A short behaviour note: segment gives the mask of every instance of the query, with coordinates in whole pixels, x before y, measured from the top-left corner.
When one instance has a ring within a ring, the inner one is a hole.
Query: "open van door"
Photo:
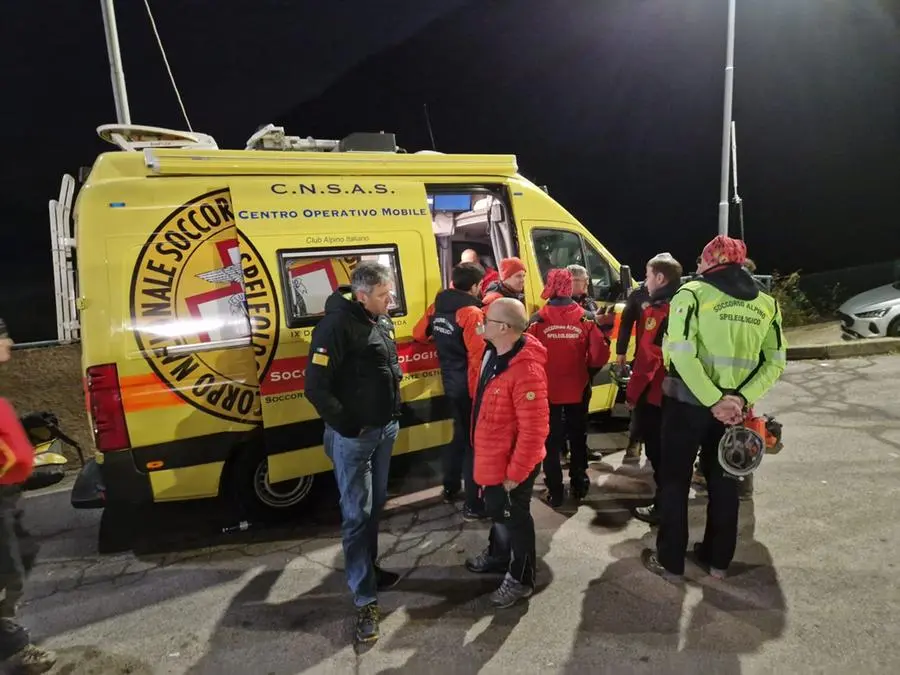
[[[322,178],[296,177],[234,179],[230,187],[240,243],[240,258],[252,344],[257,363],[269,482],[277,483],[332,469],[322,447],[324,425],[304,393],[306,367],[312,331],[324,312],[326,299],[341,286],[348,285],[353,268],[362,261],[375,260],[387,266],[393,273],[394,296],[390,311],[394,324],[404,379],[402,383],[403,413],[395,454],[448,443],[453,432],[441,387],[435,348],[411,342],[412,329],[442,286],[424,184],[378,177]]]

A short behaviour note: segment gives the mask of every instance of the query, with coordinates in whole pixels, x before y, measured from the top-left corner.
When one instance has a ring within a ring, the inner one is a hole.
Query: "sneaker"
[[[654,504],[649,506],[640,507],[634,508],[634,516],[639,520],[654,526],[659,524],[660,517]]]
[[[506,572],[509,564],[507,560],[501,560],[489,554],[489,548],[486,549],[475,556],[468,558],[465,563],[465,567],[471,572],[479,574],[490,573],[499,573]]]
[[[727,574],[726,570],[712,567],[706,562],[704,557],[702,554],[702,544],[698,542],[694,544],[692,554],[690,556],[693,562],[710,576],[717,580],[723,580],[726,578]]]
[[[463,508],[462,515],[464,521],[469,522],[474,522],[486,519],[487,517],[486,513],[482,510],[475,509],[471,507],[467,506]]]
[[[383,591],[388,590],[396,586],[400,579],[400,575],[396,573],[383,569],[377,565],[375,565],[375,570],[377,589],[379,591]]]
[[[671,583],[677,584],[683,582],[683,575],[673,573],[668,570],[659,562],[655,551],[651,549],[644,549],[641,555],[641,562],[647,570]]]
[[[360,643],[368,643],[376,641],[380,635],[379,625],[380,617],[379,607],[377,603],[371,603],[357,609],[356,635],[356,640]]]
[[[628,463],[639,463],[641,459],[641,443],[632,443],[626,448],[623,462]]]
[[[57,660],[56,654],[50,651],[42,649],[34,645],[30,644],[2,663],[4,667],[4,672],[21,673],[23,675],[37,675],[51,670],[55,664]]]
[[[452,490],[445,487],[442,491],[442,501],[445,503],[452,503],[456,500],[460,493],[460,489]]]
[[[549,506],[555,509],[560,508],[564,499],[562,488],[558,490],[549,490],[544,494],[543,499]]]
[[[510,607],[520,600],[529,598],[533,593],[533,588],[522,583],[513,578],[508,572],[504,578],[499,588],[491,594],[490,601],[494,606],[500,609],[504,609]]]

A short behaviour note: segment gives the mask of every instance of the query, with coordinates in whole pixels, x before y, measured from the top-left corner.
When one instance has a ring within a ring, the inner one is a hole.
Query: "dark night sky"
[[[389,130],[410,151],[429,146],[421,105],[428,103],[439,150],[450,152],[512,152],[525,175],[545,185],[623,261],[636,267],[661,248],[689,261],[716,229],[726,0],[253,0],[182,0],[178,3],[150,0],[193,126],[216,137],[221,147],[240,147],[258,125],[273,120],[295,134],[339,138],[355,130]],[[893,205],[900,176],[900,3],[893,0],[738,0],[735,109],[740,177],[751,254],[764,270],[822,270],[890,259],[900,255],[900,234]],[[52,337],[54,320],[46,202],[57,193],[61,173],[89,164],[102,145],[93,128],[115,120],[99,1],[75,3],[17,3],[5,9],[1,28],[3,106],[2,221],[8,241],[2,252],[6,284],[20,289],[19,295],[6,293],[0,312],[12,324],[28,325],[24,338]],[[137,123],[184,127],[141,1],[117,1],[117,12],[133,121]],[[36,307],[41,321],[24,319]]]

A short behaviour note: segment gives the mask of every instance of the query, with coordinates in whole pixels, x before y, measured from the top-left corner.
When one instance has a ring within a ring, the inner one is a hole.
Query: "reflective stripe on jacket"
[[[750,276],[738,266],[730,265],[706,273],[702,278],[685,283],[672,299],[667,332],[663,345],[664,360],[670,376],[664,383],[664,392],[668,395],[683,401],[710,407],[726,393],[738,393],[750,404],[762,397],[781,375],[786,365],[786,345],[783,335],[780,309],[772,297],[759,291]]]

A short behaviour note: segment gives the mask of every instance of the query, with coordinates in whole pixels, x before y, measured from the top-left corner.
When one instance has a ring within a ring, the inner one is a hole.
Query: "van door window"
[[[429,185],[427,189],[443,283],[445,287],[449,286],[452,267],[459,263],[463,252],[469,248],[475,251],[482,266],[486,269],[498,269],[500,259],[517,254],[517,243],[506,203],[503,198],[503,188],[498,186],[467,187],[448,185]]]
[[[618,277],[604,257],[585,240],[586,264],[584,265],[588,270],[591,281],[592,296],[599,301],[615,301],[619,293],[618,284]]]
[[[563,268],[573,264],[584,266],[584,253],[581,237],[573,232],[554,229],[534,229],[532,238],[542,280],[546,282],[547,275],[552,268]]]
[[[390,270],[393,284],[392,297],[388,313],[393,317],[406,315],[406,306],[396,246],[388,245],[382,247],[342,248],[284,251],[279,253],[279,265],[284,292],[287,326],[294,328],[314,325],[324,314],[326,300],[340,286],[349,285],[352,271],[360,262],[367,261],[379,262]]]

